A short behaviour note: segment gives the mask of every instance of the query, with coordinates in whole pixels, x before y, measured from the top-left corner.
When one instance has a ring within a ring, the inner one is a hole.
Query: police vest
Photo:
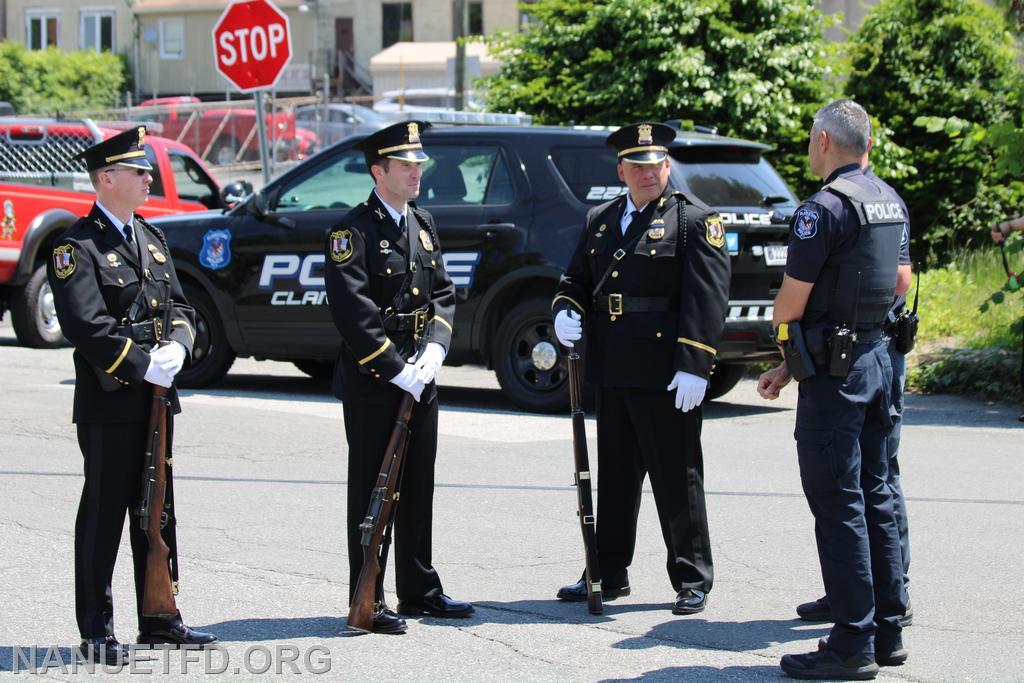
[[[805,322],[825,321],[838,324],[855,324],[859,327],[877,327],[885,320],[894,298],[901,240],[906,217],[899,200],[893,193],[879,186],[873,191],[841,177],[826,185],[824,189],[846,198],[852,206],[859,223],[859,233],[851,248],[841,253],[830,255],[810,294],[804,318]]]

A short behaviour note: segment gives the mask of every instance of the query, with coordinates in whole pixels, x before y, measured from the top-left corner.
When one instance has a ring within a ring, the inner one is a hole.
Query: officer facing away
[[[567,348],[584,338],[586,380],[597,386],[598,492],[597,542],[604,600],[629,594],[628,568],[633,560],[642,483],[649,472],[667,552],[667,571],[676,596],[672,611],[681,615],[703,611],[714,578],[704,492],[700,408],[723,329],[731,270],[723,223],[711,208],[690,194],[669,188],[670,166],[666,146],[675,138],[675,130],[661,123],[642,123],[622,127],[606,139],[618,153],[618,177],[627,185],[628,193],[590,210],[571,262],[562,277],[552,305],[557,338]],[[585,580],[559,589],[558,598],[571,601],[587,600]]]
[[[431,215],[411,202],[420,194],[421,164],[427,160],[419,135],[429,124],[410,120],[379,130],[358,144],[376,184],[367,201],[354,208],[330,232],[326,246],[326,288],[331,314],[344,342],[337,362],[334,381],[335,396],[343,400],[345,430],[349,448],[347,511],[350,601],[358,580],[363,561],[360,530],[394,424],[403,391],[417,399],[410,422],[407,454],[400,479],[400,496],[395,523],[395,557],[398,612],[406,616],[469,617],[474,611],[470,603],[449,599],[432,564],[432,508],[438,417],[436,378],[451,340],[455,301],[454,285],[444,268],[439,240]],[[390,611],[380,595],[373,619],[373,632],[394,634],[406,632],[406,621]]]
[[[154,385],[170,388],[171,413],[181,412],[172,382],[192,349],[195,333],[194,311],[184,298],[163,234],[133,211],[147,200],[152,177],[144,146],[145,127],[132,128],[81,152],[75,158],[84,160],[98,198],[89,212],[58,238],[47,272],[63,334],[74,345],[75,385],[73,416],[84,461],[85,479],[75,529],[76,614],[84,657],[111,665],[126,662],[127,654],[114,635],[111,580],[127,510],[138,501]],[[134,520],[129,526],[135,579],[140,643],[203,646],[218,642],[215,636],[185,627],[179,614],[169,617],[144,616],[142,610],[148,542],[146,534]],[[160,329],[168,296],[173,303],[168,330]],[[162,532],[173,551],[173,516]],[[171,343],[159,347],[156,340],[170,338]],[[172,417],[168,415],[168,434],[173,434]],[[168,435],[167,456],[170,462],[171,447]]]
[[[811,173],[824,179],[826,185],[799,208],[792,221],[786,273],[774,307],[774,323],[786,363],[761,375],[757,386],[760,396],[774,400],[795,374],[800,381],[795,432],[802,486],[815,520],[815,534],[826,596],[836,624],[814,653],[783,656],[781,666],[790,677],[820,679],[871,679],[878,673],[878,665],[897,665],[906,660],[899,620],[906,610],[901,553],[888,470],[887,442],[893,426],[890,410],[893,375],[882,329],[896,291],[900,243],[906,218],[900,198],[887,186],[864,175],[860,167],[870,142],[870,120],[862,107],[846,99],[823,106],[815,115],[808,151]]]

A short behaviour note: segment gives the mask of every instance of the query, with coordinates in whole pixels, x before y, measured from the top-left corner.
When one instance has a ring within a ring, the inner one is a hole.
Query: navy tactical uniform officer
[[[797,210],[792,222],[786,275],[774,305],[774,322],[779,338],[787,339],[787,354],[797,345],[790,336],[790,324],[798,321],[806,351],[804,366],[787,356],[794,366],[815,369],[800,381],[795,434],[803,489],[815,521],[815,534],[826,597],[836,624],[814,653],[784,656],[780,664],[786,673],[797,678],[861,679],[875,676],[879,664],[891,665],[905,662],[899,619],[906,611],[901,552],[888,471],[888,441],[893,424],[890,412],[893,375],[882,328],[896,292],[900,241],[907,218],[900,198],[888,187],[860,170],[870,141],[870,120],[862,107],[846,99],[822,107],[815,115],[808,149],[810,170],[826,184]],[[762,374],[757,389],[764,398],[775,399],[792,377],[786,364]]]
[[[455,302],[454,286],[444,268],[438,235],[431,215],[411,202],[419,195],[422,162],[427,161],[419,135],[429,124],[413,121],[399,123],[378,131],[358,144],[376,184],[367,201],[354,208],[330,232],[326,247],[326,287],[331,314],[344,341],[336,367],[334,391],[343,402],[346,435],[349,447],[347,516],[351,600],[362,566],[361,523],[365,517],[403,391],[417,398],[410,423],[410,439],[400,483],[401,498],[395,522],[395,556],[398,611],[405,616],[468,617],[474,607],[446,596],[432,561],[432,512],[438,412],[435,378],[450,345]],[[375,633],[404,633],[406,622],[386,607],[381,596],[372,622]]]
[[[127,653],[115,639],[111,580],[126,514],[139,498],[153,385],[168,387],[173,414],[180,411],[172,381],[192,349],[195,333],[194,312],[183,295],[162,233],[133,212],[147,200],[152,179],[144,147],[145,127],[133,128],[86,149],[74,158],[84,160],[98,197],[89,214],[81,218],[57,240],[47,272],[63,334],[72,344],[76,377],[73,416],[84,461],[85,479],[75,529],[76,615],[85,655],[98,661],[121,662]],[[141,614],[148,540],[144,531],[132,520],[130,531],[141,644],[207,645],[218,641],[213,635],[192,630],[183,624],[179,614],[172,619],[157,619]],[[163,307],[170,297],[173,302],[170,330],[162,330]],[[157,348],[155,332],[172,343]],[[173,521],[164,532],[173,536]],[[172,433],[172,418],[168,416],[168,432]]]
[[[909,525],[899,463],[899,456],[906,373],[905,353],[900,350],[895,335],[896,322],[906,306],[906,295],[912,279],[912,267],[909,249],[909,213],[904,202],[900,199],[901,207],[907,219],[904,224],[900,246],[896,296],[887,318],[887,349],[893,369],[893,380],[890,413],[893,418],[894,424],[887,446],[889,458],[888,481],[893,494],[893,505],[899,532],[904,586],[909,589],[910,546],[909,541]],[[796,610],[801,619],[808,621],[832,621],[832,616],[826,595],[816,600],[798,605]],[[875,175],[868,161],[867,150],[860,161],[866,177],[886,187],[895,194],[894,190]],[[913,619],[913,610],[908,596],[906,613],[899,618],[902,627],[911,626]]]
[[[675,138],[675,129],[654,122],[625,126],[608,136],[607,143],[618,152],[618,175],[629,192],[589,211],[579,242],[552,303],[556,334],[565,347],[585,338],[585,379],[597,386],[598,488],[597,538],[604,599],[629,594],[628,569],[633,557],[642,483],[649,473],[668,556],[667,571],[676,596],[672,613],[687,614],[703,611],[714,577],[704,494],[701,434],[703,398],[724,324],[731,272],[723,224],[713,210],[692,195],[669,187],[670,165],[666,146]],[[586,587],[583,581],[559,589],[560,600],[586,600]]]

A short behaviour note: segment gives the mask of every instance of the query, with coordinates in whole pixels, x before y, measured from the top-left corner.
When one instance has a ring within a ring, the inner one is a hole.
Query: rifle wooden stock
[[[387,529],[393,521],[393,510],[398,497],[397,484],[408,443],[408,426],[415,401],[411,394],[404,392],[398,408],[395,424],[387,447],[373,492],[367,514],[360,526],[362,533],[363,563],[350,606],[347,621],[349,627],[364,632],[371,632],[378,585],[385,568],[381,561],[381,545]]]
[[[166,388],[154,385],[148,433],[149,441],[144,464],[152,491],[147,515],[143,517],[144,530],[148,539],[148,551],[146,561],[145,583],[142,613],[148,617],[164,617],[177,615],[169,562],[170,550],[163,538],[161,528],[167,481],[166,459],[167,419],[168,404]]]
[[[573,349],[568,353],[568,367],[575,470],[575,482],[577,490],[578,515],[584,544],[586,564],[585,580],[589,613],[602,615],[603,607],[601,585],[601,576],[598,555],[596,528],[596,519],[593,506],[591,477],[586,436],[582,391],[582,376],[579,353]]]

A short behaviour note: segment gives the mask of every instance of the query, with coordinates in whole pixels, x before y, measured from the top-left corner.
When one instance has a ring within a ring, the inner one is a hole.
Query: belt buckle
[[[414,312],[414,334],[418,336],[422,334],[426,326],[426,311],[421,309]]]
[[[162,339],[163,335],[163,321],[159,318],[153,318],[152,321],[154,337],[154,341],[158,342]]]
[[[609,313],[612,315],[623,315],[623,299],[622,294],[616,293],[614,294],[609,294],[608,297]]]

